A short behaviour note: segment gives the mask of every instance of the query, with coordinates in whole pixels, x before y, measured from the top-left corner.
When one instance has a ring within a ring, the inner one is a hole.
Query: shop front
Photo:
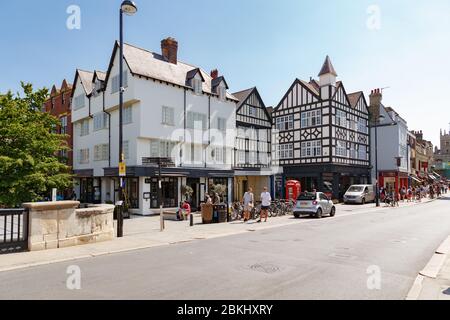
[[[332,197],[335,200],[342,200],[345,193],[351,185],[358,184],[370,184],[370,169],[363,167],[351,167],[335,165],[322,165],[320,166],[302,166],[284,167],[285,181],[294,180],[300,181],[302,190],[310,192],[314,190],[325,193]]]
[[[396,171],[381,171],[379,178],[379,185],[389,192],[390,191],[394,191],[397,195],[403,187],[408,189],[410,185],[410,178],[408,173]]]
[[[247,171],[239,170],[235,170],[234,185],[234,201],[240,201],[246,191],[250,188],[252,188],[257,201],[259,201],[259,197],[262,192],[266,187],[272,195],[273,193],[273,189],[271,181],[271,171],[263,171],[260,169],[256,169],[254,170],[245,170]]]
[[[161,169],[162,206],[165,210],[172,211],[177,210],[183,201],[187,200],[191,204],[191,208],[195,211],[200,209],[202,203],[204,203],[206,195],[213,186],[220,185],[224,186],[225,191],[220,200],[228,204],[232,200],[233,180],[234,172],[231,170],[219,170],[203,168],[188,168],[170,167]],[[151,166],[127,167],[127,177],[123,179],[124,183],[124,196],[129,204],[131,214],[146,215],[159,214],[159,208],[158,197],[159,185],[158,168]],[[111,193],[114,197],[104,191],[104,197],[108,196],[112,198],[117,199],[118,184],[119,178],[117,178],[118,168],[107,168],[104,170],[106,178],[111,180],[113,185]]]

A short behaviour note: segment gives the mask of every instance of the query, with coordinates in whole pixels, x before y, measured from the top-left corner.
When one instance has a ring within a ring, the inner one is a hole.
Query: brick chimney
[[[163,56],[166,61],[173,64],[177,64],[177,62],[178,42],[173,38],[169,37],[161,41],[162,56]]]
[[[369,107],[370,119],[372,123],[377,123],[380,115],[380,110],[382,99],[382,93],[380,89],[375,89],[371,91],[370,98],[370,103]]]
[[[217,69],[213,69],[215,70],[212,70],[210,74],[212,79],[214,79],[218,78],[219,74],[219,71]]]

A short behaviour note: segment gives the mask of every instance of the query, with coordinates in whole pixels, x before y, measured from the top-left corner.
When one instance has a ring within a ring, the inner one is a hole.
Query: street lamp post
[[[119,74],[119,167],[119,171],[125,171],[123,172],[119,172],[120,179],[119,184],[119,201],[123,201],[123,185],[124,177],[126,177],[126,169],[124,161],[123,146],[123,96],[124,92],[123,81],[123,62],[124,58],[123,49],[124,44],[123,37],[123,14],[130,15],[128,16],[134,15],[137,11],[137,7],[133,1],[126,0],[121,4],[120,11],[120,51]],[[122,209],[118,211],[118,237],[123,237],[123,213]],[[122,207],[123,209],[123,202]]]
[[[379,181],[378,162],[378,123],[379,123],[385,119],[385,116],[381,115],[380,114],[377,120],[376,118],[375,129],[375,164],[376,184],[376,206],[379,207],[380,205],[380,198]]]

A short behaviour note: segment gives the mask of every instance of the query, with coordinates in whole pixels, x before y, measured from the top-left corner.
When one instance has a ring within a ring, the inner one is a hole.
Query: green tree
[[[33,91],[33,85],[22,83],[24,95],[8,93],[0,95],[0,206],[13,207],[19,206],[24,202],[41,201],[53,187],[61,190],[71,186],[72,178],[69,167],[62,163],[58,157],[58,151],[69,149],[65,140],[66,136],[58,134],[54,130],[59,124],[58,119],[46,113],[41,112],[41,108],[48,96],[48,89]]]

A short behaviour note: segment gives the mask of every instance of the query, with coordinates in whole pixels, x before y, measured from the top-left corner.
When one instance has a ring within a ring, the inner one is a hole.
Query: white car
[[[352,185],[347,191],[344,196],[344,202],[345,204],[352,203],[365,204],[370,202],[374,202],[376,200],[375,189],[373,185]]]
[[[315,217],[320,219],[325,215],[329,215],[332,217],[334,217],[336,213],[336,208],[331,200],[325,194],[320,192],[314,193],[307,193],[305,192],[300,195],[297,200],[297,203],[293,211],[296,218],[299,218],[303,215],[315,216]]]

